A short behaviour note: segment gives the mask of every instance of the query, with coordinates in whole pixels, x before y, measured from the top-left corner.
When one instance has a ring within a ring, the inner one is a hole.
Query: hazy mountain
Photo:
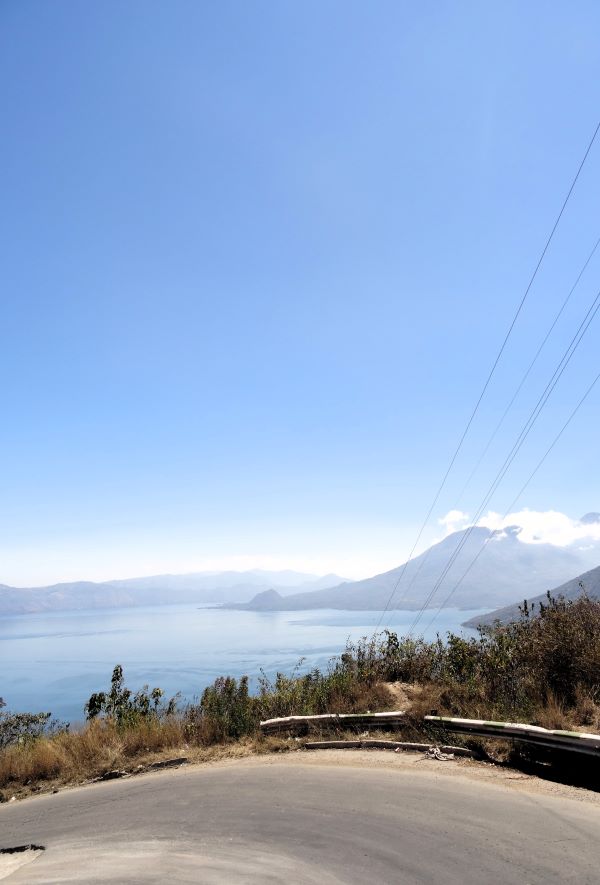
[[[551,595],[555,598],[561,596],[569,600],[577,599],[582,593],[582,585],[588,596],[600,599],[600,566],[599,566],[572,579],[551,590]],[[519,618],[519,606],[523,604],[524,597],[519,602],[495,610],[481,617],[475,618],[465,622],[465,626],[476,627],[480,624],[490,625],[497,621],[501,623],[508,623]],[[526,599],[529,605],[547,601],[546,594],[544,593]]]
[[[252,570],[244,572],[205,572],[182,575],[163,575],[99,582],[72,582],[32,588],[17,588],[0,584],[0,615],[65,610],[77,610],[179,603],[220,604],[230,601],[243,601],[251,599],[258,592],[274,588],[282,595],[321,589],[341,581],[338,575],[319,576],[291,571],[272,571]]]
[[[578,547],[560,547],[548,544],[526,544],[519,540],[520,527],[512,526],[497,532],[479,527],[474,529],[429,607],[436,608],[442,603],[485,543],[485,550],[451,599],[450,606],[466,609],[497,607],[515,599],[520,594],[529,596],[543,592],[595,565],[600,561],[600,544],[591,545],[586,549]],[[392,570],[365,580],[342,584],[318,591],[291,594],[285,597],[271,592],[258,594],[253,600],[238,607],[253,610],[297,610],[319,608],[355,610],[380,610],[384,608],[405,566],[400,566]],[[467,530],[452,534],[409,563],[390,607],[414,610],[420,608],[459,543]]]
[[[384,608],[404,569],[404,565],[362,581],[346,582],[337,575],[316,576],[292,571],[203,572],[181,575],[161,575],[101,582],[74,582],[34,588],[16,588],[0,584],[0,615],[32,612],[88,609],[178,603],[224,604],[228,607],[265,611],[331,608],[345,610],[380,610]],[[564,547],[543,543],[524,543],[519,538],[521,530],[517,525],[495,532],[479,526],[472,531],[452,568],[428,607],[437,608],[444,601],[483,546],[484,550],[464,580],[453,594],[449,604],[462,609],[514,607],[515,600],[535,597],[596,567],[600,561],[600,542],[589,540]],[[451,534],[409,563],[392,599],[391,608],[419,609],[467,530]],[[600,520],[600,513],[588,513],[580,521],[581,525],[595,526]]]

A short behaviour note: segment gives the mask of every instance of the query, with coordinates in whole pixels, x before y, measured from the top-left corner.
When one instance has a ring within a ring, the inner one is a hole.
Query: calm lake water
[[[341,652],[348,638],[355,640],[374,631],[380,612],[350,612],[326,610],[263,613],[202,608],[192,605],[178,605],[5,617],[0,620],[0,653],[2,664],[0,694],[12,711],[51,711],[56,717],[74,722],[83,720],[83,705],[92,692],[107,689],[114,664],[122,664],[127,686],[135,690],[145,684],[161,686],[169,697],[179,691],[190,701],[219,675],[249,675],[254,681],[262,668],[271,676],[278,671],[290,673],[301,657],[306,657],[303,669],[312,665],[325,666],[331,657]],[[444,610],[430,633],[462,630],[460,623],[483,611]],[[408,632],[415,612],[397,611],[387,615],[384,624],[399,633]]]

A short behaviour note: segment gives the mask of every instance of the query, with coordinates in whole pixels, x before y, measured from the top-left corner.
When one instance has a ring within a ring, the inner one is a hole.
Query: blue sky
[[[221,2],[5,2],[0,5],[1,209],[0,213],[2,425],[0,436],[0,582],[21,584],[234,566],[285,566],[363,576],[391,567],[406,557],[598,120],[600,10],[596,3]],[[592,153],[424,541],[440,536],[439,518],[457,505],[458,491],[599,233],[600,138]],[[557,510],[575,517],[600,507],[597,466],[600,390],[592,396],[520,503],[536,511]],[[600,254],[590,266],[493,448],[460,503],[461,510],[473,513],[600,283]],[[502,512],[598,368],[599,324],[591,329],[491,507]]]

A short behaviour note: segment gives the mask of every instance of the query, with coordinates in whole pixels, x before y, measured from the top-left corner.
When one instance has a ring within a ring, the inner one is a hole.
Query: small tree
[[[12,744],[22,744],[36,739],[46,734],[54,733],[60,730],[65,730],[69,727],[55,720],[51,721],[51,712],[27,713],[14,713],[1,711],[0,716],[0,750]],[[7,705],[0,697],[0,710]]]
[[[124,677],[122,665],[116,665],[113,671],[111,681],[111,687],[109,692],[100,692],[92,694],[85,705],[84,710],[87,719],[92,720],[101,715],[113,720],[120,726],[133,724],[141,719],[158,718],[162,715],[172,715],[176,708],[177,696],[170,699],[166,707],[161,708],[161,701],[164,693],[161,688],[156,687],[151,690],[146,685],[134,694],[124,684]]]

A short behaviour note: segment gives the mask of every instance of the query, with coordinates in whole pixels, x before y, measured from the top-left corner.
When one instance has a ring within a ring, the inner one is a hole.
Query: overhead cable
[[[413,632],[424,611],[428,606],[439,589],[443,581],[470,537],[478,521],[517,455],[559,381],[600,308],[600,290],[596,295],[581,324],[572,339],[546,387],[528,418],[510,452],[497,474],[478,509],[473,521],[473,525],[468,528],[450,557],[448,562],[433,587],[424,601],[409,631],[409,635]]]
[[[489,439],[478,461],[466,482],[453,509],[457,509],[460,503],[461,498],[484,458],[531,372],[549,338],[565,310],[574,292],[600,244],[600,238],[598,238],[580,270],[576,279],[558,311],[521,380],[518,385],[501,418]],[[402,607],[403,602],[408,599],[411,590],[427,562],[433,548],[429,547],[423,555],[416,571],[397,604],[398,609]]]
[[[490,437],[479,459],[468,478],[458,497],[456,507],[457,509],[463,496],[499,431],[537,361],[541,353],[564,311],[596,251],[600,243],[600,237],[595,243],[575,281],[554,318],[552,323],[539,346],[534,356]]]
[[[554,448],[573,419],[600,379],[600,373],[598,373],[589,386],[555,437],[552,442],[511,503],[502,517],[502,522],[507,518],[551,452]],[[441,612],[445,608],[455,592],[460,586],[487,547],[488,537],[459,580],[454,586],[425,628],[425,633],[430,629]]]
[[[600,129],[600,120],[588,145],[547,239],[529,282],[515,312],[492,366],[443,477],[414,543],[408,558],[404,564],[379,619],[376,629],[377,630],[390,606],[397,589],[412,558],[457,458],[502,356],[518,318],[522,310],[567,205]]]

